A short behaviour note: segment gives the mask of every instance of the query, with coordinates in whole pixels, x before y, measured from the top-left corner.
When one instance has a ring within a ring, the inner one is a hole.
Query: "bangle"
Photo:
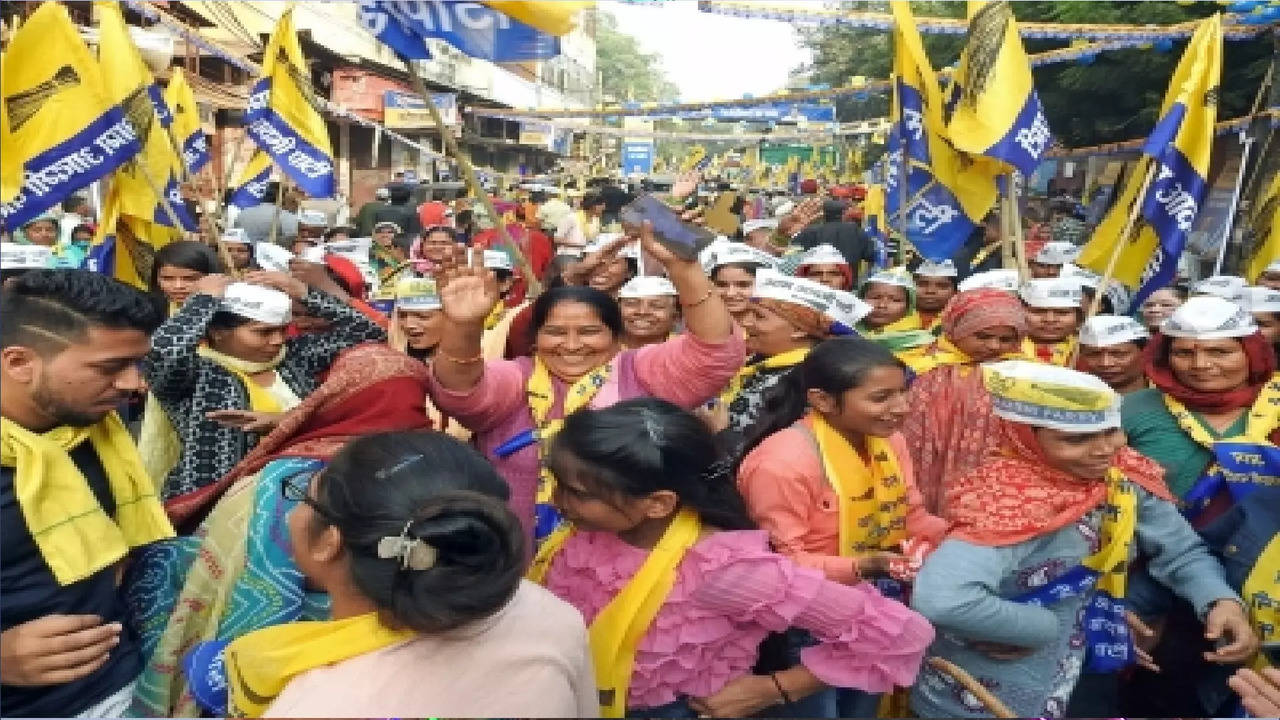
[[[708,288],[705,294],[697,300],[689,303],[681,303],[681,307],[685,309],[691,309],[704,303],[710,299],[715,290],[714,288]]]
[[[790,704],[794,702],[783,687],[776,673],[770,673],[769,675],[773,682],[781,698],[786,704]]]
[[[478,363],[484,361],[483,354],[478,354],[474,357],[470,358],[458,358],[447,353],[442,350],[437,348],[435,354],[444,359],[456,364],[467,365]]]

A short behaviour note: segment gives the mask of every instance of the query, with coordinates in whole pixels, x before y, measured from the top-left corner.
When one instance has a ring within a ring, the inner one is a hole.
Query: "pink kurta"
[[[684,696],[705,697],[718,691],[731,681],[750,673],[757,659],[758,646],[768,633],[798,627],[811,631],[819,644],[802,650],[801,661],[817,678],[830,685],[879,692],[913,684],[925,650],[935,635],[929,622],[903,605],[885,598],[867,583],[850,586],[828,581],[818,571],[800,567],[769,549],[767,533],[761,531],[714,532],[700,539],[687,553],[678,568],[676,583],[637,649],[627,702],[628,710],[658,707]],[[611,533],[579,532],[570,537],[548,568],[546,588],[579,609],[589,624],[625,585],[646,559],[648,551],[629,545]]]
[[[475,433],[475,443],[507,481],[511,489],[510,505],[532,538],[539,459],[536,445],[531,445],[506,458],[499,458],[493,450],[509,439],[533,427],[533,421],[526,399],[526,383],[534,368],[530,359],[486,361],[481,381],[469,391],[455,392],[443,387],[432,372],[428,388],[436,407]],[[635,397],[658,397],[690,410],[720,393],[745,361],[745,347],[741,331],[736,329],[731,337],[720,343],[707,343],[691,334],[680,335],[664,342],[617,354],[609,383],[599,390],[589,406],[599,409]],[[549,417],[563,418],[563,400],[567,385],[553,377],[556,400]]]
[[[743,460],[737,481],[752,518],[769,533],[775,549],[803,566],[820,570],[831,580],[848,584],[856,580],[851,558],[840,556],[838,550],[840,524],[839,499],[827,478],[812,435],[795,428],[787,428],[768,437]],[[909,536],[922,538],[937,546],[946,534],[947,523],[924,510],[923,499],[914,484],[912,462],[902,434],[893,434],[889,441],[907,486],[906,530]]]

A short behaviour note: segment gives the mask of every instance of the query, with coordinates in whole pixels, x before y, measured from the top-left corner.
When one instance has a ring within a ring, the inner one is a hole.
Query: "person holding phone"
[[[226,474],[257,443],[257,437],[270,431],[282,413],[293,407],[317,387],[317,377],[328,369],[339,351],[365,341],[386,341],[385,332],[378,324],[348,304],[283,272],[256,272],[235,283],[226,275],[210,274],[198,280],[185,304],[157,330],[142,367],[148,384],[173,424],[181,449],[177,463],[162,482],[161,494],[166,503],[176,503]],[[286,337],[295,300],[310,314],[329,322],[327,330]]]
[[[660,262],[677,291],[687,332],[666,341],[634,350],[623,350],[621,342],[625,331],[617,302],[596,288],[571,285],[550,289],[533,302],[530,326],[534,357],[514,360],[485,360],[480,347],[484,321],[498,298],[497,280],[476,261],[469,267],[455,267],[442,274],[441,297],[446,323],[432,366],[431,393],[435,406],[475,433],[477,445],[512,486],[511,505],[531,538],[535,535],[535,517],[539,518],[538,536],[551,532],[557,522],[549,502],[555,480],[544,469],[545,450],[566,416],[583,407],[604,407],[627,398],[656,396],[690,409],[706,402],[727,383],[745,359],[744,342],[712,284],[696,261],[685,261],[656,240],[647,224],[639,231],[644,250]],[[541,507],[535,515],[535,498]]]

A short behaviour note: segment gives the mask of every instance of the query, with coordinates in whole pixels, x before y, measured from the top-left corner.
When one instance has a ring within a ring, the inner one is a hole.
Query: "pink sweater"
[[[444,388],[432,373],[428,388],[436,407],[475,433],[476,446],[488,457],[511,487],[510,505],[532,538],[535,498],[539,466],[537,446],[532,445],[504,459],[493,453],[496,447],[534,425],[527,403],[525,386],[534,366],[528,357],[512,361],[502,360],[486,362],[480,382],[469,391],[457,392]],[[649,396],[663,399],[690,410],[714,397],[726,385],[745,361],[745,346],[740,330],[735,329],[733,335],[722,343],[707,343],[691,334],[683,334],[661,343],[619,353],[613,360],[614,369],[607,384],[592,398],[591,408],[604,408],[623,400]],[[563,418],[563,401],[567,385],[553,377],[556,400],[549,417]]]
[[[708,534],[690,549],[678,567],[676,583],[638,647],[627,702],[628,710],[654,708],[684,696],[705,697],[718,691],[731,681],[748,674],[756,661],[759,644],[769,632],[779,632],[793,626],[810,630],[819,643],[802,651],[801,663],[826,684],[878,692],[913,684],[925,650],[935,635],[928,621],[901,604],[885,598],[867,584],[848,586],[829,581],[813,570],[804,568],[769,550],[767,534],[761,531],[727,531]],[[552,561],[547,574],[547,588],[580,610],[588,624],[625,585],[647,557],[648,551],[629,545],[611,533],[576,532]]]
[[[752,519],[769,532],[774,548],[801,565],[822,571],[831,580],[846,583],[855,581],[852,560],[838,554],[839,526],[839,498],[827,479],[812,436],[798,429],[789,428],[769,436],[743,460],[737,482]],[[908,488],[907,534],[927,540],[937,547],[947,531],[947,522],[925,511],[922,496],[914,485],[912,461],[903,436],[896,433],[888,439]]]

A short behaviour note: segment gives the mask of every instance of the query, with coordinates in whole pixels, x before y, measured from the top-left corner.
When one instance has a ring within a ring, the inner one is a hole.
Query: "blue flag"
[[[380,0],[360,0],[360,16],[362,24],[382,42],[399,54],[411,59],[431,59],[427,41],[434,38],[446,42],[469,56],[494,62],[514,62],[552,58],[560,53],[559,37],[532,28],[480,3],[451,0],[440,2],[388,2]]]

